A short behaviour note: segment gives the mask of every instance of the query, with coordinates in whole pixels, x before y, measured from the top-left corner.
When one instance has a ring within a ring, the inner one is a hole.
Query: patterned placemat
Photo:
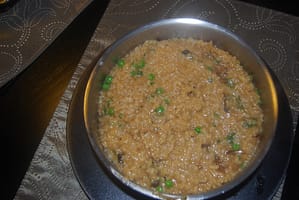
[[[135,28],[145,23],[164,18],[181,17],[192,17],[206,20],[218,24],[227,28],[239,35],[266,60],[279,79],[289,99],[293,116],[293,124],[296,125],[299,111],[299,66],[299,41],[296,34],[299,30],[299,19],[295,17],[271,10],[230,0],[187,0],[183,1],[177,0],[167,0],[163,1],[157,0],[144,0],[140,1],[134,0],[111,0],[109,5],[96,30],[60,102],[46,130],[29,168],[14,199],[87,199],[73,173],[67,151],[66,144],[66,120],[70,102],[72,98],[72,94],[82,74],[91,61],[110,44],[122,35]],[[282,188],[281,186],[274,199],[279,199]]]
[[[58,36],[81,12],[93,0],[19,0],[9,10],[0,13],[0,58],[1,62],[0,69],[0,87],[16,76],[32,63]]]

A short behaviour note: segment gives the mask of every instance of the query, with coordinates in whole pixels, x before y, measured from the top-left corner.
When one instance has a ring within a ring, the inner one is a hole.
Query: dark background
[[[23,72],[0,89],[0,124],[2,165],[4,167],[1,178],[3,192],[1,192],[1,199],[12,199],[16,192],[35,152],[46,128],[73,73],[105,9],[109,0],[94,0],[87,9],[83,11],[61,35],[52,43],[50,47]],[[294,1],[264,0],[242,0],[245,2],[273,9],[293,15],[299,16],[299,10]],[[298,189],[298,183],[295,183],[298,173],[290,177],[291,184],[287,181],[288,188],[286,189],[288,197],[293,196]],[[295,156],[291,163],[295,162],[298,167],[298,143],[297,141],[294,150]],[[289,171],[293,173],[296,171],[292,164]]]

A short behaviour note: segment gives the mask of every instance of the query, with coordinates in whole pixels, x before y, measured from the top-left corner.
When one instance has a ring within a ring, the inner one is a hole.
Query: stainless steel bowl
[[[278,114],[277,95],[273,81],[266,65],[260,57],[244,42],[237,36],[231,32],[217,25],[196,19],[186,18],[176,18],[172,19],[168,19],[155,22],[145,25],[129,33],[116,41],[108,48],[104,52],[94,68],[91,74],[86,88],[84,100],[84,118],[89,140],[93,150],[98,158],[107,169],[111,173],[125,185],[134,190],[147,196],[155,198],[192,199],[204,199],[214,197],[224,193],[236,187],[253,173],[261,163],[268,151],[275,133]],[[98,127],[97,114],[98,98],[99,92],[101,88],[100,84],[105,76],[107,75],[114,65],[113,58],[122,57],[135,47],[147,40],[160,40],[178,38],[189,38],[200,39],[206,41],[212,41],[219,48],[229,52],[240,60],[246,71],[253,75],[253,81],[255,85],[261,92],[262,107],[265,116],[263,126],[263,135],[254,160],[250,163],[247,166],[235,179],[219,187],[207,192],[189,195],[180,195],[160,194],[140,186],[132,182],[122,175],[106,157],[104,153],[103,148],[98,142],[98,135],[96,134]]]

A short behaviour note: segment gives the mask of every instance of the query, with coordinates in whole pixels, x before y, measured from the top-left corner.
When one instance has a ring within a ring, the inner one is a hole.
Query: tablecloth
[[[14,199],[87,199],[87,197],[81,188],[72,170],[66,145],[66,123],[68,111],[73,92],[81,76],[86,68],[93,59],[109,45],[118,38],[129,31],[145,23],[164,18],[183,17],[193,17],[209,21],[225,27],[242,37],[270,66],[279,79],[288,97],[293,116],[293,124],[296,125],[299,109],[299,41],[298,37],[299,25],[299,18],[265,8],[255,6],[232,0],[144,0],[140,1],[134,0],[111,0],[90,42],[73,75],[47,128],[25,176]],[[279,199],[281,193],[282,187],[281,187],[273,199]]]

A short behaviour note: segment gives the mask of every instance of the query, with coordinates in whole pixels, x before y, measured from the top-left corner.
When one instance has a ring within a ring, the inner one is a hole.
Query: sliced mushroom
[[[193,58],[192,52],[187,49],[186,49],[182,51],[182,53],[187,59],[192,60]]]
[[[223,162],[219,156],[217,155],[215,155],[214,162],[218,167],[218,169],[217,170],[222,173],[225,173],[226,169],[226,168]]]
[[[151,183],[151,187],[155,188],[159,186],[160,184],[160,179],[155,179],[157,180],[153,180]]]
[[[119,164],[123,165],[124,163],[124,158],[123,160],[124,154],[121,152],[117,152],[117,159]]]

